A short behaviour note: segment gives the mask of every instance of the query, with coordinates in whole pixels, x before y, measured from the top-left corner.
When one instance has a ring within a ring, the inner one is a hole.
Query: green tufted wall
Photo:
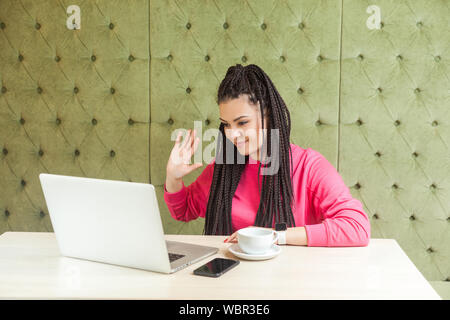
[[[194,120],[199,122],[202,131],[219,126],[219,112],[215,100],[218,87],[228,67],[237,63],[259,65],[269,74],[288,106],[292,119],[292,143],[318,150],[338,169],[353,195],[361,201],[371,220],[373,238],[394,238],[443,298],[450,298],[450,180],[450,125],[450,62],[450,0],[373,1],[353,0],[300,1],[224,0],[193,0],[184,2],[169,0],[102,1],[0,0],[0,234],[6,231],[53,231],[37,175],[41,172],[150,183],[156,186],[165,233],[201,233],[204,219],[184,224],[171,218],[163,199],[166,163],[172,146],[171,133],[178,128],[194,128]],[[81,12],[81,29],[69,30],[66,26],[69,5],[79,5]],[[370,29],[366,22],[372,13],[366,11],[371,4],[380,7],[381,29]],[[201,169],[184,178],[186,186],[194,181],[200,173]],[[201,149],[211,142],[205,140]]]
[[[0,233],[7,231],[53,231],[38,176],[41,172],[98,178],[149,182],[149,177],[149,5],[147,1],[133,1],[133,7],[124,1],[16,1],[0,0],[0,132]],[[81,10],[81,30],[69,30],[66,26],[67,15],[66,8],[73,4],[78,4]]]
[[[370,218],[373,238],[394,238],[422,273],[443,296],[450,298],[450,122],[450,40],[450,1],[372,1],[344,0],[343,6],[340,107],[339,170],[354,196],[361,200]],[[370,4],[377,4],[381,9],[381,28],[372,30],[363,27],[367,17],[362,14]]]

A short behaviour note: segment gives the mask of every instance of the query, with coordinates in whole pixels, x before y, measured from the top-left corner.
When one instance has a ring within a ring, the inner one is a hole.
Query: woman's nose
[[[243,136],[242,132],[240,131],[242,130],[236,129],[229,129],[229,136],[233,139],[238,138]]]

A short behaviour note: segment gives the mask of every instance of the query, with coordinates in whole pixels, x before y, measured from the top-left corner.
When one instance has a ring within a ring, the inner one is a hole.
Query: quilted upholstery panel
[[[449,259],[450,195],[449,107],[450,103],[449,46],[449,0],[400,0],[396,1],[334,0],[281,1],[263,0],[232,1],[116,0],[66,1],[38,0],[0,0],[0,234],[6,231],[53,231],[37,175],[42,172],[152,183],[156,186],[165,233],[200,233],[203,227],[203,219],[189,223],[178,222],[171,218],[164,201],[162,189],[168,156],[173,144],[170,138],[176,128],[196,128],[204,135],[208,129],[219,127],[219,113],[215,98],[218,87],[228,67],[237,63],[259,65],[269,74],[289,108],[292,118],[292,143],[320,151],[339,171],[354,197],[361,201],[371,220],[373,238],[394,238],[443,298],[450,298],[450,263]],[[81,30],[67,30],[67,8],[77,4],[81,10]],[[381,9],[381,29],[368,29],[366,22],[370,14],[366,10],[372,4]],[[200,173],[201,168],[184,178],[186,186],[194,181]],[[211,141],[204,141],[199,149],[204,149]]]
[[[53,231],[37,174],[42,172],[99,178],[145,182],[149,182],[149,91],[149,41],[148,2],[143,0],[135,1],[19,1],[1,0],[0,5],[0,157],[0,233],[7,231]],[[66,27],[67,7],[74,4],[79,5],[81,12],[81,29],[70,30]]]
[[[205,3],[201,0],[184,2],[182,8],[177,1],[151,1],[150,37],[151,61],[151,142],[150,154],[152,183],[158,188],[162,216],[165,223],[165,231],[188,234],[203,232],[204,218],[188,223],[173,221],[162,197],[165,178],[167,160],[174,143],[171,139],[172,132],[179,128],[194,128],[194,121],[198,121],[197,129],[200,135],[210,128],[219,128],[219,108],[215,101],[218,87],[229,66],[239,63],[245,65],[254,63],[262,67],[271,78],[285,101],[291,113],[292,127],[292,142],[320,150],[335,166],[337,161],[339,65],[340,2],[334,0],[322,1],[218,1]],[[194,181],[201,172],[202,167],[184,178],[186,186]],[[198,150],[199,154],[211,142],[203,141]]]
[[[342,61],[341,78],[341,111],[339,157],[339,169],[355,196],[361,200],[371,219],[372,238],[394,238],[428,280],[450,281],[450,178],[450,107],[450,70],[449,21],[450,13],[448,1],[370,1],[381,9],[381,28],[371,30],[365,25],[369,14],[365,14],[368,3],[364,1],[350,0],[343,3]]]

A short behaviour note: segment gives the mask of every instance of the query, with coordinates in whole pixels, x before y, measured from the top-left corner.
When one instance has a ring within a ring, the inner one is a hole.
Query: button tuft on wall
[[[97,119],[93,118],[91,121],[92,125],[95,125],[93,126],[97,125],[98,122]]]
[[[38,23],[37,24],[36,22],[35,27],[38,31],[41,27],[42,26]]]
[[[3,86],[1,89],[1,91],[3,94],[7,92],[7,88]]]
[[[3,148],[2,153],[6,156],[8,154],[8,150],[5,148]]]
[[[301,22],[298,24],[298,28],[302,30],[303,30],[305,26],[303,22]]]

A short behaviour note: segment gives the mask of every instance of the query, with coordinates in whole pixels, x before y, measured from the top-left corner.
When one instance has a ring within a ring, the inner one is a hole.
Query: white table
[[[210,278],[193,275],[193,270],[216,257],[236,258],[226,250],[231,244],[223,243],[225,236],[177,235],[166,235],[166,239],[215,246],[220,249],[218,253],[175,273],[170,275],[60,256],[54,233],[6,232],[0,236],[0,299],[201,299],[255,299],[440,299],[439,296],[402,250],[394,239],[372,239],[368,247],[333,248],[293,246],[282,246],[282,253],[271,260],[261,261],[250,261],[242,260],[238,266],[218,278]]]

